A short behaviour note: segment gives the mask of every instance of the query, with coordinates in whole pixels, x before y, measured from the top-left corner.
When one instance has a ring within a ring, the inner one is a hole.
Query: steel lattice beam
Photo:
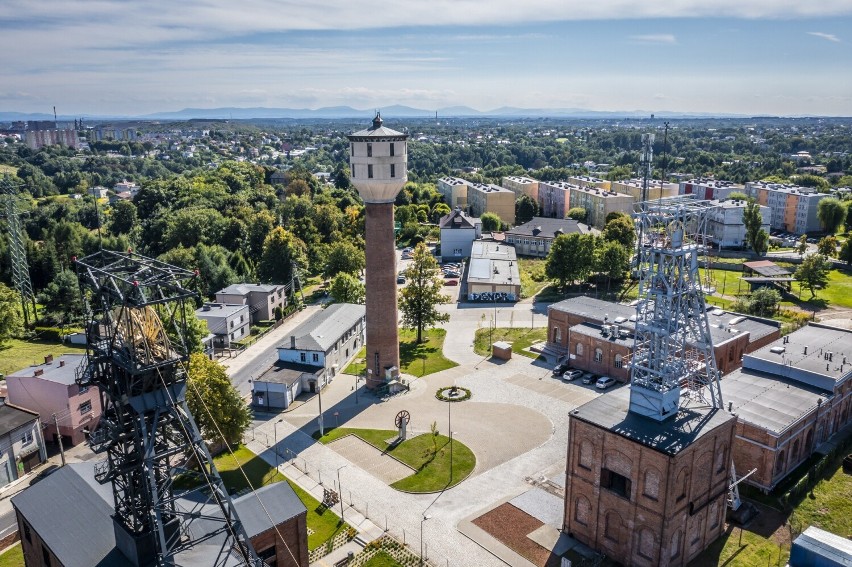
[[[35,295],[32,286],[24,241],[24,233],[17,204],[18,196],[17,187],[13,184],[9,175],[5,174],[0,182],[0,191],[4,195],[5,207],[5,214],[7,221],[9,233],[9,249],[12,272],[13,285],[21,298],[21,303],[25,326],[29,327],[30,323],[34,323],[37,318]]]

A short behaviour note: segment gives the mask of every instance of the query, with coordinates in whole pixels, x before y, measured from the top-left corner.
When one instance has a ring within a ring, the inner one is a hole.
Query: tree
[[[585,222],[587,217],[587,212],[585,208],[579,207],[573,207],[567,212],[566,217],[572,219],[576,220],[579,222]]]
[[[531,197],[524,194],[517,199],[515,205],[516,224],[523,224],[530,221],[534,217],[538,215],[538,203]]]
[[[340,303],[346,303],[363,304],[365,301],[365,286],[360,280],[350,273],[342,272],[334,276],[331,280],[329,292],[334,301]]]
[[[635,244],[636,238],[635,226],[631,217],[622,214],[615,217],[606,224],[602,233],[603,239],[607,241],[615,241],[628,250],[632,250]]]
[[[817,244],[817,253],[828,257],[835,257],[837,254],[837,238],[834,236],[826,236],[819,240]]]
[[[400,291],[399,307],[402,314],[403,326],[408,329],[417,329],[417,343],[423,342],[422,332],[425,327],[432,327],[441,322],[449,321],[449,314],[439,312],[436,308],[437,304],[449,302],[449,296],[441,294],[443,282],[439,275],[440,271],[437,262],[427,248],[424,243],[419,243],[415,248],[412,255],[412,263],[404,272],[409,283]]]
[[[482,228],[483,232],[494,232],[499,231],[502,224],[501,220],[496,214],[492,213],[483,213],[480,218],[482,224]]]
[[[323,275],[328,278],[341,273],[356,274],[365,268],[365,252],[348,240],[338,240],[332,244],[328,253],[323,271]]]
[[[558,280],[561,288],[565,288],[569,283],[586,279],[594,267],[594,259],[595,237],[591,235],[582,235],[578,233],[574,233],[567,235],[558,235],[553,242],[545,264],[545,274],[549,278]]]
[[[852,240],[847,239],[841,247],[838,258],[841,260],[846,262],[848,266],[852,266]]]
[[[781,294],[776,290],[769,287],[761,287],[752,293],[749,300],[749,313],[760,316],[769,317],[774,315],[781,300]]]
[[[201,354],[196,353],[190,356],[188,373],[187,404],[204,439],[217,443],[226,442],[231,445],[239,443],[243,434],[251,423],[252,413],[232,384],[223,366]]]
[[[819,201],[817,209],[817,216],[822,226],[824,231],[831,235],[835,234],[845,220],[847,214],[846,207],[837,198],[829,197]]]
[[[747,201],[749,200],[748,196],[744,193],[737,191],[733,191],[735,192],[732,192],[728,195],[727,200],[738,200]]]
[[[820,254],[810,254],[804,258],[794,274],[795,279],[801,283],[799,284],[811,291],[811,298],[815,297],[816,290],[824,289],[828,284],[830,265],[826,257]]]
[[[852,232],[852,202],[847,202],[846,209],[846,214],[844,222],[846,231],[848,232]]]
[[[112,206],[109,229],[111,233],[118,235],[130,233],[136,225],[137,221],[137,212],[136,207],[131,201],[119,200]]]
[[[64,270],[59,272],[40,294],[39,300],[44,306],[45,311],[48,317],[60,324],[70,323],[82,316],[83,310],[83,305],[77,278],[71,270]]]
[[[805,233],[800,238],[797,246],[796,251],[800,256],[804,256],[808,249],[807,236]]]
[[[285,284],[290,283],[293,272],[293,262],[303,268],[307,267],[305,244],[290,232],[281,227],[277,227],[272,230],[264,241],[262,254],[257,269],[259,277],[264,283]]]
[[[0,282],[0,345],[10,338],[20,334],[23,329],[23,318],[20,293]]]
[[[431,214],[432,222],[439,223],[441,218],[448,214],[450,214],[452,211],[448,204],[442,201],[434,205]]]
[[[617,241],[610,240],[605,242],[602,246],[598,246],[595,257],[595,271],[607,277],[607,291],[609,291],[611,280],[615,279],[618,280],[622,279],[629,268],[630,260],[629,248],[627,248]]]
[[[751,201],[744,208],[742,218],[746,233],[746,240],[754,252],[759,256],[765,254],[768,248],[768,234],[761,228],[763,223],[762,215],[760,212],[760,206],[757,202]]]

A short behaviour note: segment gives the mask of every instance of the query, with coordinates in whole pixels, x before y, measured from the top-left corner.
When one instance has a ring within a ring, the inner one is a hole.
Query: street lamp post
[[[347,465],[343,465],[337,469],[338,485],[339,496],[341,511],[341,525],[344,521],[344,509],[343,494],[342,487],[340,479],[340,471],[342,468],[346,468]]]
[[[274,442],[273,449],[275,453],[276,457],[275,461],[276,463],[276,470],[279,465],[279,455],[277,447],[278,438],[277,435],[277,424],[283,422],[283,417],[273,424],[274,430]],[[268,436],[267,439],[268,441]]]
[[[453,401],[448,401],[448,426],[450,449],[450,473],[449,477],[448,486],[452,484],[453,472],[453,433],[451,423],[451,408],[453,404]]]
[[[431,518],[431,515],[424,514],[421,521],[420,532],[420,565],[422,566],[424,563],[423,548],[424,544],[423,539],[423,528],[425,521]]]
[[[318,385],[319,414],[318,420],[320,435],[321,439],[324,435],[323,411],[322,408],[322,399],[321,394],[323,386],[322,381]],[[323,382],[327,378],[327,374],[325,371],[323,374]]]

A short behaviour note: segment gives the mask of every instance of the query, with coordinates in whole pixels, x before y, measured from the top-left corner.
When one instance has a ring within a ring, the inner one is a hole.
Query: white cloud
[[[806,32],[810,35],[827,40],[833,42],[842,42],[836,35],[822,32]]]
[[[672,34],[650,34],[646,35],[638,35],[630,36],[629,39],[637,43],[660,44],[672,45],[677,43],[676,37]]]

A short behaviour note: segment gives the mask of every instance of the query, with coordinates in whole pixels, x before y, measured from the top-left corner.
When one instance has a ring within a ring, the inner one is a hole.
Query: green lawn
[[[284,481],[288,482],[307,509],[307,526],[315,532],[308,535],[308,546],[310,550],[319,547],[339,532],[348,528],[347,524],[341,524],[340,519],[331,512],[326,511],[316,499],[278,472],[263,459],[241,445],[233,454],[225,453],[214,458],[214,463],[222,478],[225,485],[230,492],[237,492],[250,486],[257,488],[276,482]],[[245,477],[240,470],[240,465],[245,473]],[[249,483],[245,482],[247,476]]]
[[[836,270],[831,270],[829,274],[829,283],[825,289],[817,291],[816,296],[812,301],[810,292],[806,289],[801,289],[801,298],[805,304],[803,307],[808,310],[808,305],[814,305],[820,307],[822,302],[839,307],[852,308],[852,273],[846,271]],[[800,291],[800,284],[797,282],[793,282],[793,286],[792,293],[798,296]]]
[[[434,446],[431,434],[418,435],[390,448],[387,440],[394,440],[398,433],[393,430],[383,430],[340,428],[328,430],[319,441],[325,444],[350,434],[354,434],[373,446],[415,469],[416,473],[390,485],[396,489],[409,492],[435,492],[459,483],[467,477],[476,465],[476,457],[469,448],[455,439],[452,444],[452,479],[450,479],[450,451],[449,438],[440,434],[436,437]],[[438,450],[433,456],[433,450],[436,445]],[[318,431],[313,436],[318,439]]]
[[[735,296],[739,293],[748,294],[748,285],[741,281],[742,273],[740,270],[735,271],[729,270],[711,269],[710,274],[711,286],[715,288],[716,295],[722,295],[724,290],[724,296]],[[703,268],[699,268],[699,273],[702,285],[706,284],[707,275],[707,270]]]
[[[0,567],[24,567],[25,565],[21,543],[19,542],[9,549],[0,556]]]
[[[398,562],[385,551],[380,551],[364,564],[364,567],[402,567],[402,564]]]
[[[541,258],[518,258],[518,265],[521,281],[521,297],[526,298],[534,296],[547,286],[550,282],[546,277],[544,272],[545,268],[546,260]]]
[[[416,344],[416,331],[406,330],[400,330],[400,359],[401,371],[412,376],[421,377],[457,366],[457,364],[443,356],[442,349],[447,330],[440,328],[424,330],[425,342]],[[353,360],[344,370],[345,374],[359,375],[365,372],[366,346],[356,354]]]
[[[526,350],[534,343],[547,340],[547,329],[543,328],[498,328],[494,330],[492,339],[491,329],[483,328],[477,330],[475,334],[474,348],[475,353],[481,356],[489,356],[491,349],[491,342],[502,341],[506,341],[512,343],[513,352],[531,358],[538,358],[538,354],[530,352]]]
[[[52,354],[56,356],[65,353],[76,353],[81,354],[85,353],[85,348],[72,345],[68,343],[64,344],[50,341],[9,339],[0,346],[0,373],[6,375],[34,364],[40,364],[44,362],[44,356]]]

